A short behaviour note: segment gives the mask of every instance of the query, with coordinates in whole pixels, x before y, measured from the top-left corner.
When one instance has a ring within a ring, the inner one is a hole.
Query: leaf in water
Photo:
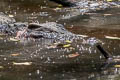
[[[59,3],[58,7],[62,7],[61,3],[60,5]]]
[[[106,0],[109,2],[114,1],[112,0]]]
[[[16,42],[21,40],[19,40],[14,38],[10,38],[10,41],[15,41]]]
[[[105,38],[112,39],[120,40],[120,38],[118,37],[106,36],[105,37]]]
[[[64,41],[67,43],[58,42],[54,43],[55,44],[49,45],[47,47],[48,49],[53,48],[66,48],[71,47],[71,44],[69,43],[73,43],[72,42],[68,40]]]
[[[56,10],[61,10],[61,8],[56,8],[53,10],[58,11]]]
[[[3,69],[5,67],[1,66],[0,65],[0,69]]]
[[[72,54],[68,55],[69,58],[73,58],[79,56],[79,54],[77,53]]]
[[[113,67],[120,68],[120,65],[116,65]]]
[[[79,35],[77,36],[84,37],[89,37],[86,35]]]
[[[57,46],[55,45],[50,45],[46,47],[49,49],[53,48],[57,48]]]
[[[71,43],[73,43],[71,41],[67,40],[64,42]]]
[[[32,64],[32,62],[20,62],[22,63],[13,62],[13,65],[26,65],[27,66]]]
[[[65,48],[67,48],[71,46],[71,44],[67,44],[62,46]]]
[[[14,16],[13,15],[9,15],[9,17],[13,18]]]
[[[104,16],[111,16],[113,14],[104,14]]]
[[[15,54],[11,54],[11,56],[18,56],[20,54],[17,53],[13,53]]]

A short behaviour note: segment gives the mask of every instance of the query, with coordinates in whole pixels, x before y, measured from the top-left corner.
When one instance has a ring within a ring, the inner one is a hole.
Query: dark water
[[[28,40],[27,41],[21,40],[23,41],[19,42],[10,41],[8,36],[6,36],[0,35],[0,80],[54,80],[119,80],[120,76],[119,61],[119,59],[117,64],[111,64],[106,67],[103,66],[105,60],[104,58],[96,48],[95,46],[92,46],[88,44],[81,44],[81,40],[73,41],[72,45],[71,43],[73,49],[68,48],[64,48],[50,49],[46,48],[47,45],[53,44],[54,40],[48,39],[42,39],[34,41],[34,39],[32,42]],[[118,8],[109,9],[104,11],[100,11],[96,13],[90,13],[86,15],[79,15],[70,19],[64,20],[59,19],[64,15],[64,16],[69,13],[63,10],[65,9],[57,4],[48,1],[40,0],[1,0],[0,3],[0,11],[6,13],[6,15],[11,15],[19,22],[36,22],[43,23],[49,21],[55,21],[64,25],[70,31],[74,33],[79,34],[86,35],[90,37],[95,37],[99,39],[105,44],[102,46],[114,56],[119,57],[120,55],[120,38],[119,40],[120,34],[120,9]],[[79,56],[73,57],[68,56],[75,53],[79,53]],[[117,37],[117,39],[109,39],[104,37],[107,36]],[[56,7],[60,7],[59,11],[54,10],[59,8]]]

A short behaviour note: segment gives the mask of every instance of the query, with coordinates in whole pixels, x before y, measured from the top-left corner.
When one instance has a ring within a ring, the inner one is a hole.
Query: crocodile
[[[0,20],[0,24],[1,22],[0,27],[0,33],[3,33],[9,35],[15,36],[20,39],[21,38],[30,38],[28,37],[35,38],[45,38],[52,39],[50,38],[55,39],[63,40],[61,39],[66,40],[64,39],[71,40],[76,38],[80,38],[84,37],[81,35],[77,35],[68,31],[67,28],[66,30],[62,24],[55,23],[57,22],[53,22],[39,23],[41,24],[37,23],[33,23],[21,22],[16,22],[14,18],[11,18],[3,13],[0,13],[0,18],[1,16]]]
[[[14,18],[11,18],[3,13],[0,13],[0,33],[6,34],[10,35],[15,36],[18,38],[16,39],[27,38],[44,38],[53,39],[57,40],[56,39],[61,41],[70,40],[70,41],[73,40],[79,40],[83,42],[80,43],[83,48],[83,45],[86,46],[83,44],[81,43],[90,44],[89,49],[87,46],[88,49],[86,50],[90,49],[90,47],[95,46],[99,43],[100,40],[99,40],[95,38],[87,38],[87,39],[83,37],[87,37],[83,35],[78,35],[68,31],[67,28],[66,30],[62,24],[59,24],[55,22],[48,22],[39,24],[37,23],[30,23],[30,24],[26,22],[16,22]],[[105,57],[106,59],[108,58],[101,48],[97,47]],[[84,50],[84,48],[80,50],[80,51]],[[59,45],[58,43],[57,47]]]
[[[109,2],[101,0],[95,0],[97,1],[89,0],[49,0],[55,2],[64,6],[68,8],[64,8],[67,13],[68,10],[68,14],[65,15],[60,18],[61,19],[70,19],[80,15],[84,15],[90,12],[93,12],[100,11],[115,7],[119,7],[120,6],[120,2],[119,1],[117,2]]]

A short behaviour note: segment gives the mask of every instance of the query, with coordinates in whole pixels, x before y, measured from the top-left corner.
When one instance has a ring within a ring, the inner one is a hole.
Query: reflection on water
[[[24,40],[20,42],[15,42],[11,41],[7,38],[0,35],[0,79],[3,80],[51,80],[101,80],[119,80],[120,75],[119,62],[115,64],[114,63],[110,64],[107,67],[107,64],[103,66],[105,60],[104,58],[96,48],[95,46],[92,46],[88,44],[81,44],[81,40],[73,41],[73,43],[71,44],[73,48],[65,48],[51,49],[47,49],[46,46],[54,43],[54,40],[45,39],[41,39],[38,41],[34,41],[33,39],[32,43],[28,40],[25,42]],[[48,21],[59,21],[59,23],[65,24],[66,28],[72,32],[76,33],[77,34],[83,34],[87,35],[91,37],[95,37],[99,39],[104,43],[103,47],[113,55],[119,57],[120,45],[120,40],[108,39],[105,38],[105,36],[115,36],[120,37],[120,9],[118,8],[99,12],[95,13],[89,13],[83,16],[80,15],[76,17],[72,18],[68,20],[59,20],[61,16],[65,15],[69,12],[62,12],[62,10],[59,12],[55,11],[56,7],[58,7],[58,5],[54,3],[48,1],[42,0],[1,0],[0,3],[0,11],[5,13],[8,15],[13,15],[16,20],[22,22],[38,22],[42,23]],[[69,57],[70,53],[71,54],[77,53],[76,52],[80,54],[80,56],[74,57]],[[26,64],[23,62],[27,62]],[[32,64],[28,64],[31,63],[32,61]]]

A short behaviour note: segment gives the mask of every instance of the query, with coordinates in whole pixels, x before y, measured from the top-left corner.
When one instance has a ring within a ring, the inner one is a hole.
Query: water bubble
[[[7,42],[7,40],[4,40],[4,42]]]
[[[47,60],[50,61],[51,61],[50,57],[47,57]]]
[[[42,76],[39,78],[42,79],[44,77]]]
[[[77,45],[77,48],[79,48],[79,45]]]
[[[102,59],[102,56],[100,56],[100,59]]]
[[[118,73],[118,68],[115,68],[114,74],[115,72],[115,74]]]
[[[40,74],[40,70],[35,71],[38,73],[36,74]]]
[[[7,60],[7,58],[4,58],[4,60]]]
[[[31,76],[33,74],[30,73],[27,75]]]

